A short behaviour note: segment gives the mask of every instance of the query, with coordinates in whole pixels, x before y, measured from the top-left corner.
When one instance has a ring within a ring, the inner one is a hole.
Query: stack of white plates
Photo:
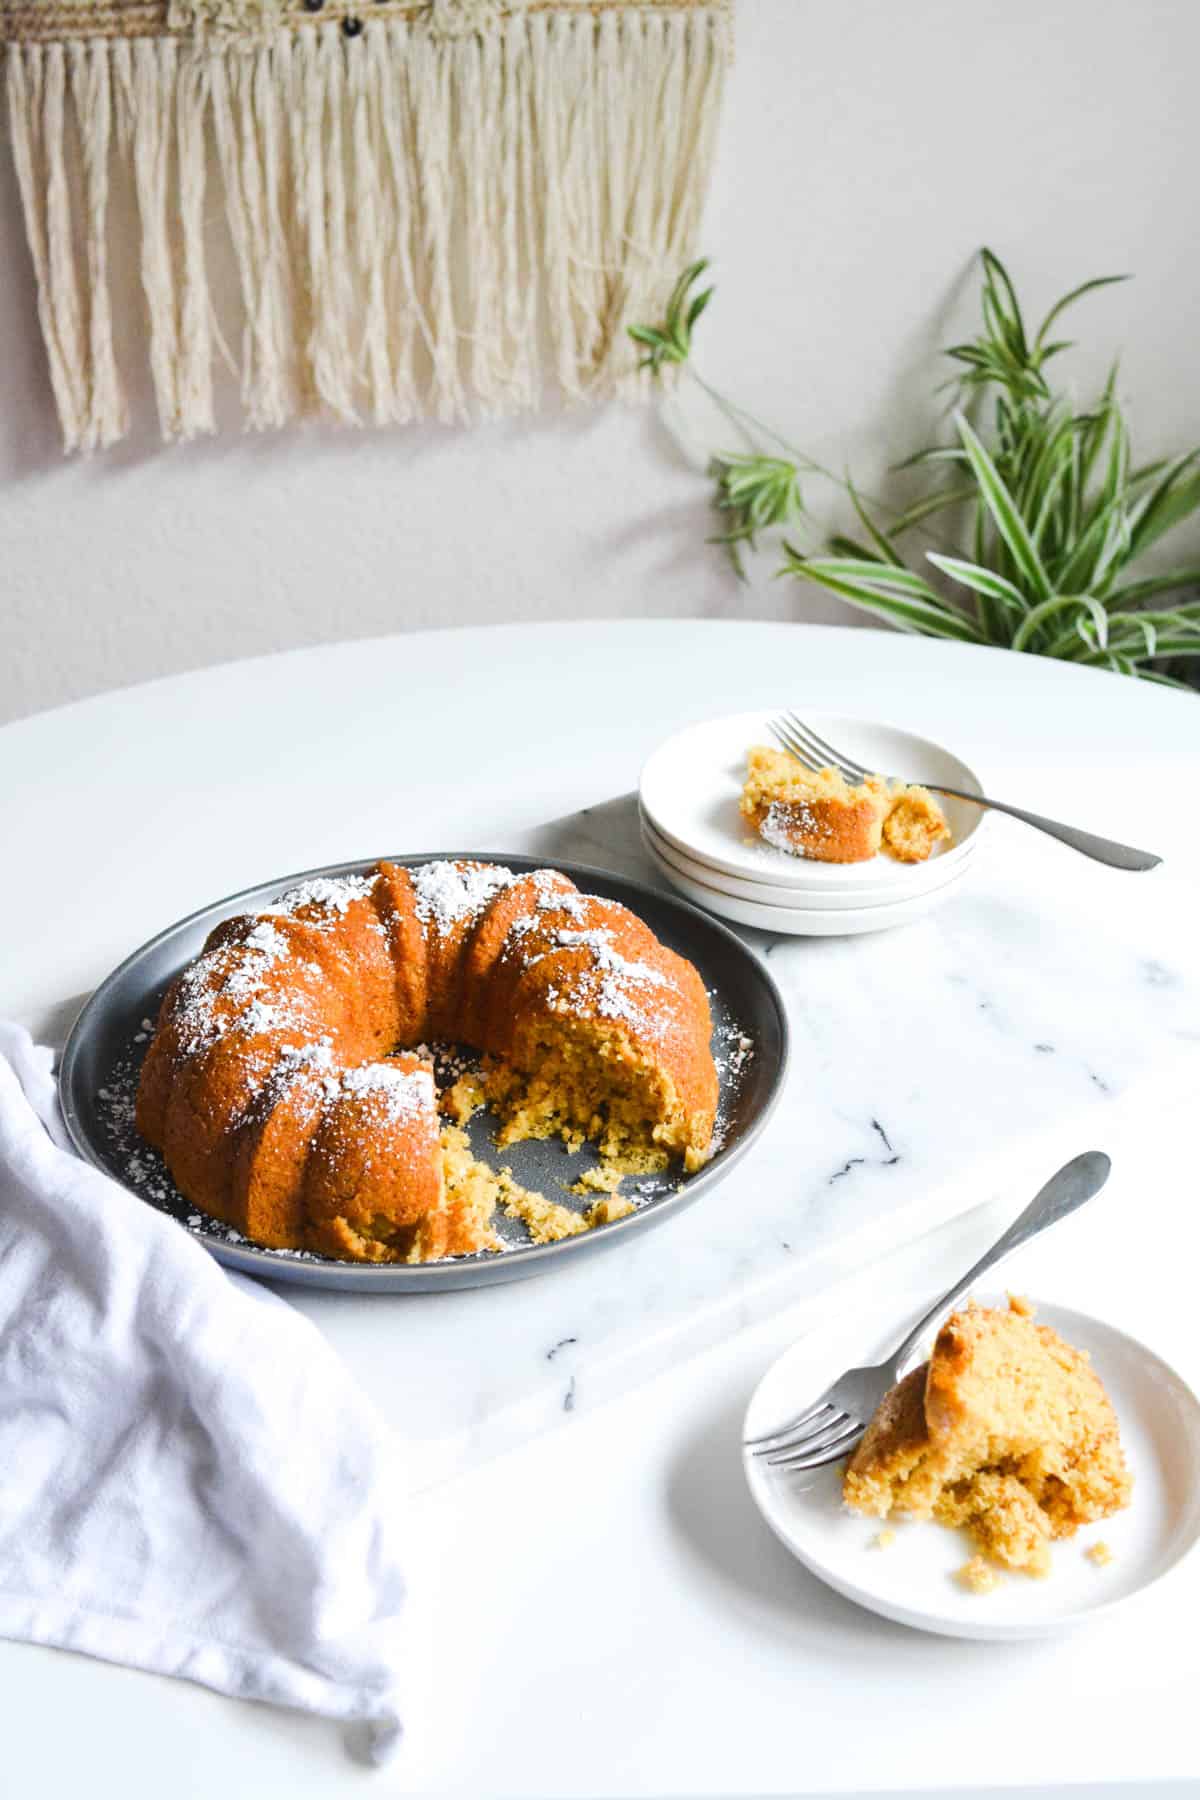
[[[652,755],[642,773],[640,789],[641,826],[648,853],[667,880],[694,903],[738,923],[777,932],[804,935],[853,935],[908,923],[947,899],[971,870],[984,811],[968,802],[947,798],[942,801],[954,838],[922,864],[902,864],[883,854],[865,863],[835,864],[812,861],[769,846],[752,831],[738,809],[749,747],[774,744],[767,713],[744,713],[707,721],[679,732]],[[868,769],[915,784],[946,785],[968,792],[983,792],[974,771],[941,745],[881,723],[803,712],[806,722],[829,743]]]

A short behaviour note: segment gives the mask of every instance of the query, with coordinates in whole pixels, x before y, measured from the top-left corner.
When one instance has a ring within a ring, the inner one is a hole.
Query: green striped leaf
[[[847,477],[847,489],[855,511],[877,552],[886,562],[896,567],[903,567],[902,561],[887,536],[878,529],[866,511],[852,481]]]
[[[1066,594],[1053,596],[1030,610],[1014,635],[1011,647],[1018,651],[1032,648],[1037,635],[1050,620],[1063,613],[1073,612],[1077,630],[1080,615],[1090,618],[1094,625],[1097,641],[1102,647],[1107,637],[1108,618],[1103,606],[1091,596],[1084,594]]]
[[[1044,358],[1049,352],[1043,347],[1049,331],[1055,322],[1066,310],[1087,293],[1132,279],[1126,274],[1089,279],[1064,295],[1048,312],[1039,329],[1034,345],[1035,351],[1041,351]]]
[[[982,494],[998,531],[1010,550],[1014,561],[1028,587],[1038,600],[1049,598],[1053,589],[1028,529],[986,449],[962,414],[956,413],[955,421]]]
[[[1125,583],[1113,590],[1109,597],[1110,606],[1126,605],[1179,589],[1200,588],[1200,568],[1169,570],[1161,574]]]
[[[940,490],[907,508],[892,521],[890,533],[893,539],[938,513],[951,507],[962,505],[976,496],[975,486],[963,484],[952,488]]]
[[[951,578],[976,593],[998,601],[1017,619],[1023,620],[1029,610],[1027,598],[1010,582],[986,568],[946,555],[928,552],[927,559]]]
[[[923,578],[907,568],[869,559],[864,560],[832,557],[805,558],[808,567],[818,566],[825,572],[838,579],[865,582],[873,588],[922,599],[928,599],[941,606],[946,604]]]
[[[905,631],[977,643],[983,640],[973,621],[944,602],[929,588],[922,594],[905,595],[897,591],[885,591],[877,581],[848,578],[835,572],[836,559],[807,559],[794,550],[783,571],[813,582],[859,608],[886,619]],[[873,574],[876,565],[867,564],[868,575]]]
[[[1132,525],[1130,550],[1131,556],[1138,556],[1200,506],[1200,472],[1194,467],[1200,455],[1198,448],[1173,460],[1157,485],[1138,509]]]

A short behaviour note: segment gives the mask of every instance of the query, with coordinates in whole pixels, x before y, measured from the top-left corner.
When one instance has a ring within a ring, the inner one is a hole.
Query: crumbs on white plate
[[[1105,1540],[1096,1540],[1084,1550],[1085,1557],[1097,1567],[1105,1567],[1112,1563],[1116,1558],[1110,1545]]]
[[[955,1578],[960,1585],[972,1593],[983,1595],[994,1591],[1003,1584],[1003,1579],[994,1566],[981,1555],[976,1555],[956,1571]]]
[[[886,1527],[875,1534],[870,1541],[870,1547],[879,1550],[884,1550],[889,1548],[896,1542],[897,1534],[893,1529]]]

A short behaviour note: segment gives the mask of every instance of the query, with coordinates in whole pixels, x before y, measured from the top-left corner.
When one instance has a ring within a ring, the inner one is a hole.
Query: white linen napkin
[[[313,1325],[268,1290],[224,1271],[184,1231],[69,1151],[57,1106],[50,1053],[17,1027],[0,1022],[0,1636],[68,1649],[196,1682],[229,1695],[276,1703],[363,1727],[356,1735],[372,1760],[383,1760],[399,1739],[398,1678],[402,1482],[394,1439]]]

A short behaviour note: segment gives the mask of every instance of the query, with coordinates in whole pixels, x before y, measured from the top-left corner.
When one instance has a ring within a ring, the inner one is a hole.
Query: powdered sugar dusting
[[[390,1123],[404,1123],[424,1113],[432,1113],[437,1098],[432,1071],[425,1069],[403,1069],[393,1063],[379,1062],[361,1066],[345,1071],[340,1081],[343,1091],[357,1098],[365,1097],[375,1102],[380,1113]]]
[[[335,1070],[332,1038],[325,1033],[318,1039],[299,1045],[284,1044],[278,1049],[274,1066],[266,1084],[267,1102],[272,1103],[286,1092],[298,1090],[311,1104],[318,1104],[334,1097],[338,1091],[339,1079]]]
[[[756,1054],[754,1041],[732,1017],[720,1018],[714,1031],[712,1050],[719,1083],[719,1099],[710,1148],[712,1156],[724,1148],[728,1138],[732,1110],[740,1092],[746,1071]],[[715,1001],[719,998],[714,991],[709,997]]]
[[[804,846],[797,842],[797,834],[801,833],[811,838],[828,839],[834,835],[829,821],[819,817],[805,801],[783,803],[772,801],[759,827],[760,836],[768,844],[793,856],[806,854]]]
[[[315,906],[336,916],[344,915],[354,900],[366,897],[372,890],[374,878],[369,876],[349,875],[335,878],[317,877],[301,884],[282,895],[268,911],[288,915],[293,914],[302,908]]]
[[[262,919],[256,923],[243,942],[244,947],[261,954],[273,962],[284,955],[287,949],[287,941],[269,919]]]
[[[560,950],[582,949],[588,953],[588,965],[569,975],[563,986],[547,989],[547,999],[553,1010],[568,1011],[583,1007],[597,1015],[625,1023],[644,1033],[659,1035],[674,1015],[674,1000],[679,990],[669,976],[645,961],[627,959],[613,947],[615,933],[608,925],[585,928],[559,927],[550,933],[550,946],[530,960],[529,967]],[[657,990],[653,1000],[648,990]]]
[[[172,1015],[180,1048],[191,1055],[209,1046],[230,1029],[266,1029],[258,1026],[246,1027],[242,1022],[247,1010],[258,1002],[260,991],[269,974],[283,960],[288,948],[286,940],[269,922],[258,922],[245,939],[207,951],[182,973]]]
[[[593,901],[591,897],[579,893],[566,885],[566,878],[552,870],[542,869],[534,872],[531,879],[534,890],[532,909],[518,914],[510,923],[505,942],[507,948],[519,948],[523,939],[545,927],[544,914],[558,911],[581,926],[587,921]]]
[[[519,878],[511,870],[501,865],[464,866],[447,860],[421,865],[409,871],[415,895],[415,908],[418,920],[442,933],[449,932],[459,921],[475,919],[494,896]]]

